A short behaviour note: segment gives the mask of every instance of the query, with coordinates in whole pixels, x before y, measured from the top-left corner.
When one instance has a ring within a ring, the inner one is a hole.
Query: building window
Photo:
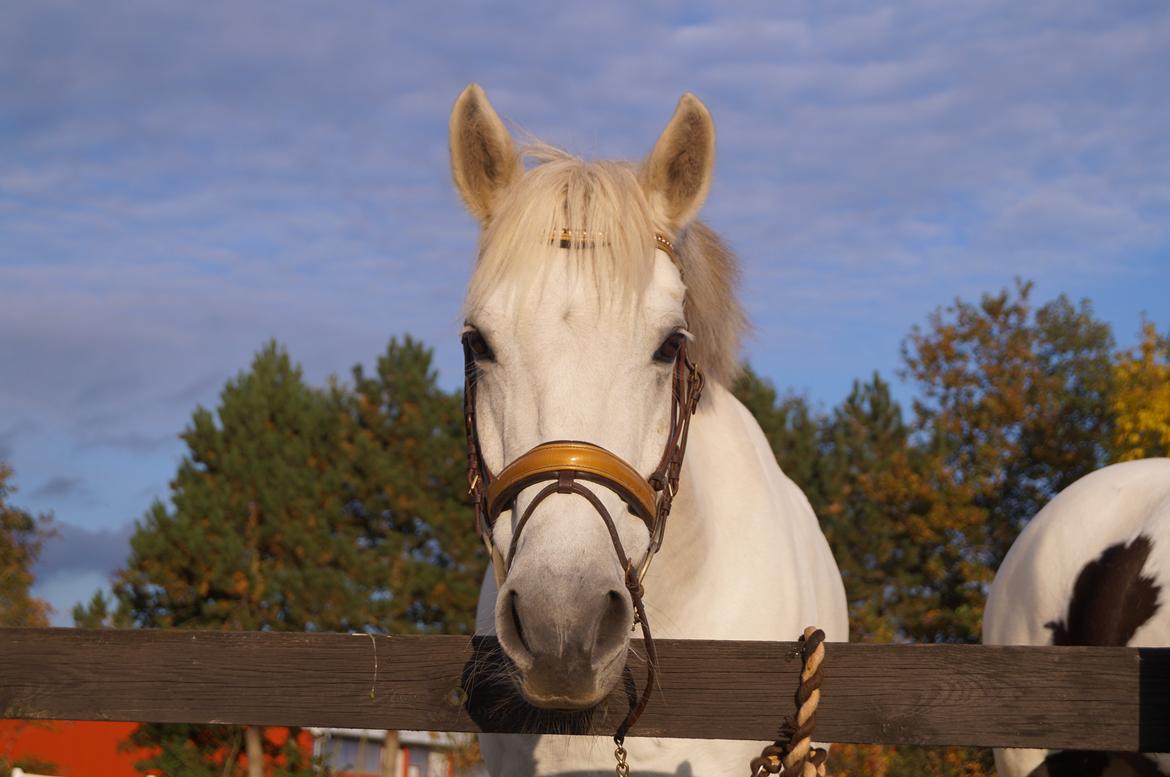
[[[404,761],[404,769],[401,777],[454,777],[453,761],[450,753],[443,749],[418,746],[409,746],[402,749]]]
[[[352,774],[375,775],[380,774],[380,762],[382,742],[361,737],[334,735],[319,740],[319,754],[327,767],[336,772]]]

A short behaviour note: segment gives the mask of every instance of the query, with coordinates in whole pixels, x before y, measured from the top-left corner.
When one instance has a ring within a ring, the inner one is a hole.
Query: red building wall
[[[66,721],[34,721],[0,720],[0,755],[9,763],[26,758],[52,763],[56,767],[53,774],[63,777],[88,777],[95,774],[104,777],[139,777],[133,764],[147,755],[142,751],[119,752],[118,746],[138,724],[121,722]]]
[[[50,773],[57,777],[142,777],[133,764],[149,756],[147,750],[120,751],[119,746],[139,724],[130,722],[0,720],[0,757],[10,764],[26,759],[53,764],[55,768]],[[297,741],[307,756],[312,754],[312,736],[303,730]],[[287,735],[287,729],[267,729],[266,734],[276,742],[283,742]]]

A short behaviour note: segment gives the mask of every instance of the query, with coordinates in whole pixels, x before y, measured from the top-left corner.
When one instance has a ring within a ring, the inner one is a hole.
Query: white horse
[[[480,87],[472,84],[457,98],[449,126],[453,177],[464,202],[482,226],[479,255],[465,304],[466,341],[476,380],[475,421],[485,469],[497,473],[539,444],[557,440],[584,440],[617,454],[641,480],[655,469],[670,436],[674,363],[683,345],[706,375],[663,545],[644,579],[646,605],[656,638],[794,640],[809,623],[825,629],[829,640],[847,640],[846,602],[840,574],[806,497],[781,471],[757,422],[726,388],[736,369],[743,314],[733,292],[738,269],[730,251],[696,216],[709,189],[714,155],[714,127],[705,105],[687,93],[645,163],[587,162],[546,146],[518,150]],[[540,488],[524,488],[489,534],[503,588],[490,573],[484,581],[478,612],[478,632],[499,635],[519,692],[535,707],[581,710],[605,698],[621,677],[634,620],[626,572],[643,564],[651,544],[650,530],[615,489],[592,483],[590,489],[613,520],[612,537],[594,504],[575,492],[541,497],[512,548],[515,527]],[[482,735],[481,750],[493,775],[613,774],[613,744],[599,737]],[[634,738],[629,745],[631,766],[637,774],[735,774],[761,751],[757,742]],[[631,564],[624,569],[614,549],[618,539]],[[666,703],[667,687],[649,703]]]
[[[993,583],[984,616],[983,639],[985,644],[1024,645],[1170,646],[1170,610],[1162,606],[1163,591],[1170,580],[1170,457],[1115,464],[1081,478],[1056,496],[1026,527],[1010,549]],[[1081,777],[1170,774],[1170,756],[1018,749],[996,750],[997,769],[1001,777]]]

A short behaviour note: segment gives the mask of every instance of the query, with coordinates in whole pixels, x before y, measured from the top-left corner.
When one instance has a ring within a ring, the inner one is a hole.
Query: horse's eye
[[[463,338],[465,344],[477,361],[490,361],[494,360],[494,355],[487,341],[477,329],[470,329],[464,333]]]
[[[686,339],[686,334],[676,331],[664,340],[654,355],[654,360],[664,363],[673,363],[676,359],[681,348]]]

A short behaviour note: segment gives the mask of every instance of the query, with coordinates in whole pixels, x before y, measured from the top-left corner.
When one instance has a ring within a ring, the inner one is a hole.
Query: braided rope
[[[813,748],[811,744],[815,723],[815,715],[820,699],[820,689],[823,679],[824,644],[825,636],[824,631],[808,626],[801,637],[802,672],[795,698],[797,710],[795,721],[787,720],[781,728],[781,736],[762,751],[761,756],[750,761],[751,777],[761,777],[765,774],[786,775],[793,777],[825,777],[828,752],[822,748]]]

